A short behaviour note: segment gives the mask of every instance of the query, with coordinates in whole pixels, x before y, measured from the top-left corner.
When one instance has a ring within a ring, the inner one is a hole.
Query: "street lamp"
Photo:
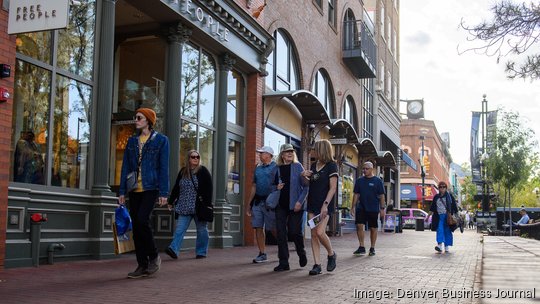
[[[425,204],[425,176],[424,157],[424,144],[425,136],[423,135],[422,134],[419,138],[422,142],[421,156],[420,161],[421,168],[422,188],[422,208],[424,208]]]

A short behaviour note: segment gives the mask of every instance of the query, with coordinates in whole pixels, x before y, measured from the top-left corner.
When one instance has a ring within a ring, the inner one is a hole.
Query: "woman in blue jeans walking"
[[[186,165],[181,169],[179,173],[168,201],[170,211],[174,208],[177,219],[176,227],[173,240],[165,251],[172,259],[177,259],[186,232],[192,220],[195,221],[197,233],[196,242],[196,259],[206,258],[209,244],[208,222],[213,220],[211,216],[201,210],[205,208],[212,208],[212,198],[213,188],[211,175],[207,168],[200,164],[200,154],[195,150],[190,150],[187,154]]]
[[[436,231],[436,238],[437,244],[435,247],[436,253],[441,253],[443,244],[446,253],[449,253],[449,246],[453,246],[453,237],[452,233],[456,228],[456,226],[449,226],[447,223],[447,216],[457,214],[458,211],[456,202],[454,198],[447,190],[447,182],[441,181],[438,186],[440,192],[434,196],[428,217],[433,214],[431,230]]]

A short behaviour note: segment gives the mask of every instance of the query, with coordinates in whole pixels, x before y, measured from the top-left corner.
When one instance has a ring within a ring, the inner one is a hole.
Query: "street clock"
[[[407,101],[407,117],[411,119],[415,119],[424,118],[424,101],[422,100],[411,100]]]

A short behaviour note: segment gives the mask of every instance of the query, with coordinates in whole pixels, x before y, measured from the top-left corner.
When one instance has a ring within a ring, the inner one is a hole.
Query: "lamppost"
[[[484,93],[482,103],[482,116],[481,114],[482,122],[482,144],[481,167],[482,189],[482,212],[489,212],[489,188],[486,181],[487,177],[487,169],[486,162],[488,157],[487,150],[487,129],[486,131],[487,123],[488,107],[488,103],[486,99],[486,95]]]
[[[420,161],[421,168],[422,188],[422,208],[424,208],[425,204],[425,176],[424,157],[424,144],[425,136],[423,135],[422,134],[419,138],[422,142],[421,156]]]

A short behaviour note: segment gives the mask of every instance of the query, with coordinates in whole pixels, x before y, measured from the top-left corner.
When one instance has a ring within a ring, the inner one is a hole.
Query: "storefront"
[[[170,181],[174,182],[178,170],[185,164],[186,150],[197,149],[202,157],[201,161],[213,174],[216,219],[211,227],[211,246],[226,247],[245,244],[243,231],[244,154],[249,123],[245,116],[249,103],[257,103],[257,89],[265,69],[266,58],[273,47],[272,37],[250,16],[233,2],[217,1],[138,1],[72,1],[68,29],[18,34],[13,103],[12,160],[8,198],[8,216],[5,267],[28,266],[31,262],[28,218],[34,213],[46,213],[49,219],[42,227],[40,254],[43,258],[50,243],[59,241],[67,247],[57,255],[61,259],[105,258],[113,255],[112,224],[123,154],[128,139],[134,132],[133,116],[138,107],[150,107],[156,111],[158,118],[155,129],[170,137]],[[158,247],[170,241],[174,224],[172,214],[164,208],[157,208],[153,220]],[[188,233],[184,247],[194,247],[194,236]]]

